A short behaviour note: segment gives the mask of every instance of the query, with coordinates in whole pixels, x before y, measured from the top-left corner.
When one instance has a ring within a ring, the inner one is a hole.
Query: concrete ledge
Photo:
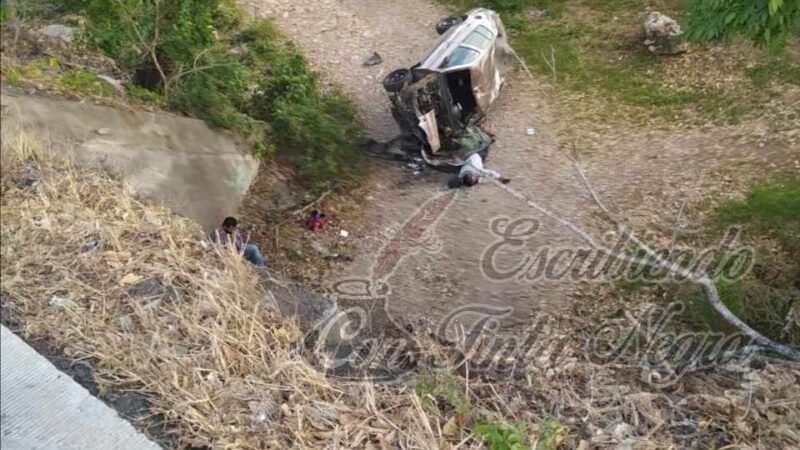
[[[1,327],[0,341],[0,449],[5,450],[160,450],[159,446],[149,440],[113,410],[57,368],[4,326]]]

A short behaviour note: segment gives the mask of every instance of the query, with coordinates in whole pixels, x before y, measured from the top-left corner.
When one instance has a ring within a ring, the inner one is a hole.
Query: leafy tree
[[[690,17],[687,29],[687,37],[694,40],[705,41],[726,39],[734,35],[746,35],[758,43],[772,45],[776,42],[783,43],[789,33],[798,33],[800,29],[800,1],[794,0],[694,0],[690,6]]]

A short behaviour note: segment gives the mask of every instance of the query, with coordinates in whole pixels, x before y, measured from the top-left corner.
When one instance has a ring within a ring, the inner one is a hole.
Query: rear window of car
[[[463,43],[477,48],[481,50],[487,49],[491,43],[492,38],[493,36],[490,30],[483,26],[479,26],[464,39]]]
[[[461,47],[456,48],[443,63],[440,68],[446,68],[464,65],[472,62],[478,58],[479,52],[470,48],[459,46]]]

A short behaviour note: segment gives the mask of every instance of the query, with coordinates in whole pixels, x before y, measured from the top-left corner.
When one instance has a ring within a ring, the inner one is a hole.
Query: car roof
[[[496,38],[498,32],[495,12],[484,8],[478,8],[467,13],[467,18],[462,22],[452,27],[443,34],[432,48],[427,53],[420,62],[419,67],[425,69],[436,71],[442,71],[440,67],[446,58],[451,55],[453,51],[460,47],[466,37],[478,27],[483,26],[489,29]]]

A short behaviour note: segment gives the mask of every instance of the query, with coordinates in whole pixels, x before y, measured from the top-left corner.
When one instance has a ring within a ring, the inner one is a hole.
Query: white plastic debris
[[[526,131],[526,135],[531,136],[532,136],[536,133],[535,132],[534,128],[527,128]]]
[[[349,236],[349,232],[347,230],[341,229],[339,235],[341,236],[339,237],[347,238]]]

